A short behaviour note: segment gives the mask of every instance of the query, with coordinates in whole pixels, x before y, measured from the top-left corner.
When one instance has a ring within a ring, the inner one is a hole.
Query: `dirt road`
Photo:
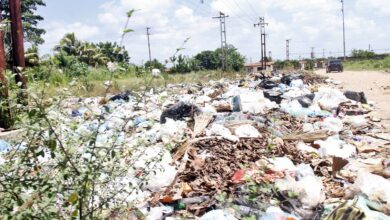
[[[343,87],[343,90],[360,91],[365,92],[368,101],[372,101],[376,103],[375,105],[378,116],[383,119],[384,124],[390,124],[390,73],[381,72],[375,71],[346,71],[342,73],[331,73],[329,74],[325,73],[325,70],[320,70],[316,73],[330,77],[332,79],[342,82],[341,86]]]

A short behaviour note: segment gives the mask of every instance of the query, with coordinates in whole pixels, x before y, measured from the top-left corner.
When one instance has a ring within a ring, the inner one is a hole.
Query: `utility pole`
[[[151,54],[150,39],[150,34],[151,36],[150,31],[151,28],[149,27],[146,28],[147,32],[147,36],[148,44],[149,58],[149,62],[153,61],[152,60]]]
[[[15,73],[16,71],[15,79],[17,83],[21,83],[21,89],[27,89],[27,78],[20,72],[19,68],[25,68],[25,60],[24,49],[23,32],[21,14],[21,0],[9,0],[9,4],[11,21],[11,34],[12,44],[13,66]]]
[[[315,59],[314,47],[312,47],[311,50],[311,59]]]
[[[292,39],[287,39],[286,42],[286,60],[289,61],[290,59],[290,48],[289,50],[290,46],[290,40]]]
[[[344,0],[341,0],[342,7],[342,11],[343,27],[343,41],[344,57],[344,61],[346,61],[346,44],[345,29],[345,17],[344,4]]]
[[[6,59],[4,41],[4,30],[0,29],[0,79],[1,85],[0,98],[3,99],[7,99],[9,96],[7,84],[6,75],[5,77],[6,67]],[[1,7],[0,10],[0,24],[3,20],[1,14]]]
[[[255,24],[254,23],[254,27],[260,27],[261,41],[261,62],[262,70],[265,70],[266,68],[267,57],[266,42],[266,37],[265,26],[269,24],[267,23],[265,23],[265,19],[264,17],[260,17],[259,19],[259,23]]]
[[[269,51],[268,56],[268,60],[271,61],[272,57],[272,53],[273,52]]]
[[[371,51],[371,44],[369,44],[368,51]]]
[[[227,47],[226,28],[226,18],[230,16],[223,13],[221,11],[218,17],[213,17],[213,19],[219,19],[220,21],[221,42],[222,56],[221,58],[222,62],[222,69],[225,73],[227,70]]]
[[[0,95],[0,101],[4,103],[0,110],[0,127],[7,129],[11,127],[12,125],[12,117],[8,102],[9,94],[6,76],[5,77],[6,67],[6,58],[5,54],[4,37],[4,30],[0,29],[0,80],[1,84]],[[0,23],[2,22],[1,9],[0,7]]]

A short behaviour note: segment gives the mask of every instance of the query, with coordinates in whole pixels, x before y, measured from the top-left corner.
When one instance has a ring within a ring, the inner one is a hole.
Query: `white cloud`
[[[367,12],[372,15],[375,14],[389,15],[390,11],[390,5],[388,0],[357,0],[356,5],[357,10],[358,10],[361,12]],[[371,12],[376,12],[374,13]]]
[[[43,28],[48,32],[44,35],[45,44],[43,46],[43,51],[48,52],[63,38],[65,34],[74,32],[79,39],[83,40],[87,40],[92,39],[98,36],[99,36],[100,31],[99,27],[78,22],[68,24],[64,22],[52,22]]]
[[[327,51],[342,52],[342,35],[341,4],[339,0],[208,0],[201,6],[199,0],[108,0],[100,6],[95,21],[63,22],[53,22],[48,25],[46,38],[48,42],[58,41],[66,32],[74,31],[80,38],[93,41],[104,40],[114,41],[118,39],[126,21],[126,12],[132,9],[137,9],[128,26],[136,31],[127,35],[125,41],[125,45],[131,55],[133,62],[140,63],[148,58],[147,49],[146,27],[151,27],[152,56],[162,61],[171,56],[187,37],[191,38],[186,47],[185,54],[191,55],[203,50],[212,50],[220,46],[219,20],[210,18],[217,15],[220,10],[230,16],[226,19],[228,43],[235,45],[246,56],[255,60],[259,59],[260,40],[259,29],[253,27],[254,22],[258,22],[258,17],[263,16],[269,24],[266,28],[267,34],[267,48],[272,51],[274,58],[285,58],[285,39],[291,39],[291,52],[296,59],[300,55],[309,57],[311,48],[315,46],[317,54],[322,54],[322,47]],[[358,0],[354,1],[346,1],[346,18],[347,44],[348,50],[361,47],[365,48],[368,43],[375,44],[377,48],[386,48],[390,47],[385,39],[390,37],[390,24],[386,24],[386,19],[376,19],[372,17],[390,16],[390,5],[387,0]]]

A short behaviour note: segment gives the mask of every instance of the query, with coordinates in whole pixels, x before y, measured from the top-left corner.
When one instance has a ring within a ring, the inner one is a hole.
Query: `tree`
[[[151,61],[147,61],[144,66],[145,66],[146,69],[160,69],[158,70],[163,71],[165,70],[165,66],[156,59],[155,59]]]
[[[38,65],[40,60],[39,55],[38,46],[34,45],[31,45],[33,46],[27,49],[25,54],[26,66],[31,67],[36,66]]]
[[[44,39],[41,37],[47,32],[43,29],[38,27],[38,23],[45,19],[36,13],[38,6],[46,6],[43,0],[22,0],[21,3],[22,19],[24,30],[24,37],[25,41],[30,43],[34,45],[38,45],[44,43]],[[4,20],[10,20],[9,7],[9,0],[4,0],[0,2],[0,6],[3,10],[2,11],[2,15]],[[7,32],[5,41],[8,46],[10,45],[10,32]]]
[[[233,45],[229,45],[228,44],[226,54],[227,52],[227,64],[228,70],[241,71],[244,67],[245,61],[245,57],[238,52],[237,47],[236,49]],[[223,51],[221,48],[217,48],[219,49],[215,50],[216,55],[219,59],[218,58],[219,65],[218,65],[221,69],[222,67],[222,61]]]
[[[74,33],[68,33],[61,39],[59,43],[53,50],[57,52],[56,56],[61,59],[60,63],[64,63],[64,56],[71,56],[77,58],[78,61],[82,62],[91,66],[104,65],[111,61],[111,62],[124,63],[128,63],[130,58],[127,52],[124,47],[119,47],[116,43],[106,42],[101,42],[97,44],[91,43],[92,42],[81,41],[76,37]]]
[[[70,56],[78,56],[80,55],[80,51],[81,43],[76,37],[74,33],[68,33],[60,40],[59,45],[55,46],[54,51],[58,52],[62,52]]]
[[[199,63],[199,66],[203,69],[210,70],[214,70],[218,69],[219,65],[219,60],[217,54],[213,51],[202,51],[202,52],[196,55],[195,58]]]
[[[295,60],[287,60],[283,61],[276,61],[274,65],[275,69],[288,70],[298,69],[300,68],[300,64],[299,61]]]
[[[176,60],[175,61],[174,65],[171,71],[174,73],[187,73],[191,72],[192,69],[190,67],[189,58],[180,54],[181,55],[178,55]]]
[[[123,63],[129,63],[130,59],[130,57],[124,46],[120,47],[116,42],[112,43],[113,42],[101,42],[96,45],[100,50],[100,52],[112,62]]]
[[[354,49],[352,52],[352,57],[359,59],[369,59],[374,58],[376,54],[375,53],[375,52],[367,50],[360,50]]]
[[[220,48],[219,48],[214,51],[203,51],[195,56],[195,58],[196,62],[201,69],[212,70],[216,70],[220,68],[222,68],[222,61],[223,53],[224,51]],[[236,48],[232,45],[228,45],[227,50],[227,66],[229,70],[237,71],[241,71],[244,67],[245,61],[245,57],[238,52],[237,48]]]

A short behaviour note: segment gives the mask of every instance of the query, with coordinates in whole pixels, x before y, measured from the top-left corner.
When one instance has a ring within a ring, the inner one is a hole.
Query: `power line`
[[[250,8],[253,13],[253,14],[256,18],[258,13],[254,10],[254,8],[250,2],[251,1],[247,0],[246,1],[248,4]]]
[[[246,18],[239,16],[240,15],[236,12],[234,16],[236,16],[236,18],[241,20],[243,23],[247,24],[249,22],[251,25],[252,23],[252,21],[248,20],[244,20],[248,18],[244,17]],[[233,10],[236,8],[235,6],[231,7],[232,6],[229,1],[223,1],[222,3],[232,12],[237,10]]]
[[[238,9],[242,11],[243,15],[245,15],[249,22],[252,23],[253,21],[252,17],[249,15],[248,14],[245,9],[244,11],[241,6],[239,6],[241,5],[237,3],[236,0],[233,0],[233,2],[237,5]]]

